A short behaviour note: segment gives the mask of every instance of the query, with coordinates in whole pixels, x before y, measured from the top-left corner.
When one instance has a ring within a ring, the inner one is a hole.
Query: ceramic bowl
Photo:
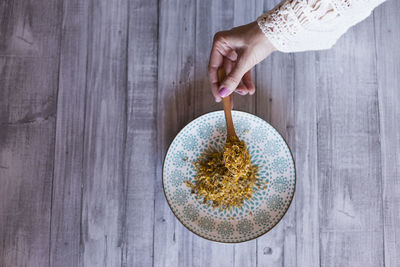
[[[212,148],[223,149],[226,139],[226,128],[223,110],[203,115],[194,120],[181,130],[169,147],[163,164],[163,182],[164,192],[169,205],[174,214],[183,225],[194,233],[209,240],[227,243],[235,243],[247,241],[258,237],[266,233],[278,223],[287,211],[293,198],[295,190],[295,167],[292,155],[285,141],[277,131],[269,124],[263,120],[251,114],[238,111],[232,111],[233,120],[238,137],[247,143],[252,163],[259,167],[259,178],[269,183],[265,188],[257,190],[251,199],[245,201],[241,208],[234,208],[230,211],[222,211],[208,207],[195,197],[185,183],[185,181],[193,181],[196,173],[193,164],[204,150]]]

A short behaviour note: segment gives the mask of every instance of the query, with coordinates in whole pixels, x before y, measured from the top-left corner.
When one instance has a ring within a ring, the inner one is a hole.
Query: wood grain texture
[[[127,26],[128,6],[126,0],[110,1],[90,1],[88,19],[88,47],[84,135],[83,152],[83,172],[81,238],[82,245],[80,259],[80,264],[84,266],[121,266],[125,247],[123,223],[125,219],[126,185],[126,177],[123,170],[124,162],[126,136],[127,64]]]
[[[316,112],[318,104],[317,93],[319,89],[318,84],[318,74],[319,52],[300,53],[294,56],[294,69],[295,73],[294,82],[295,92],[294,103],[295,117],[294,130],[294,141],[292,147],[296,163],[296,186],[295,204],[296,236],[296,266],[320,266],[319,217],[319,181],[317,173],[317,163],[318,159],[317,146],[317,116]]]
[[[153,262],[154,220],[154,185],[160,181],[156,175],[156,166],[158,158],[157,152],[157,123],[156,119],[157,111],[157,74],[158,26],[157,1],[142,0],[129,2],[128,55],[128,74],[127,117],[127,127],[125,147],[125,164],[124,168],[127,179],[126,189],[126,215],[124,229],[124,238],[126,245],[123,258],[123,266],[152,266]]]
[[[159,12],[158,88],[157,131],[158,152],[157,169],[157,180],[155,184],[154,258],[153,266],[180,266],[184,267],[193,265],[192,248],[192,242],[194,235],[189,231],[175,218],[166,201],[162,187],[162,165],[167,148],[180,129],[193,119],[195,98],[193,93],[194,71],[195,31],[195,1],[171,0],[173,1],[160,1]]]
[[[33,5],[26,1],[3,1],[0,6],[0,167],[0,266],[49,266],[50,217],[51,213],[51,192],[53,175],[56,101],[58,75],[59,29],[61,9],[60,1],[53,1],[49,4],[45,1],[38,1]]]
[[[320,53],[319,72],[317,119],[318,124],[317,133],[318,165],[320,209],[319,211],[320,239],[320,257],[322,266],[384,266],[383,241],[382,181],[378,99],[375,48],[373,40],[374,32],[373,19],[370,17],[362,23],[353,28],[344,36],[340,39],[333,49]]]
[[[382,200],[384,235],[384,254],[385,266],[389,267],[400,266],[400,200],[400,124],[399,120],[400,116],[400,79],[398,75],[400,72],[400,55],[398,50],[398,46],[400,38],[400,33],[396,25],[400,24],[400,18],[393,14],[395,10],[399,10],[400,6],[398,1],[390,1],[377,9],[374,14],[375,30],[375,41],[378,87],[378,91],[380,127],[380,132],[382,163]]]
[[[85,109],[86,75],[87,51],[88,1],[64,1],[61,31],[60,61],[57,106],[54,174],[52,198],[50,254],[50,266],[79,266],[81,246],[81,215],[83,172],[84,123]]]

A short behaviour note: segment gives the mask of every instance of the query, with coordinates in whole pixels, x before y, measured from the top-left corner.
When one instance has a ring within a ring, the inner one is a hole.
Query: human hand
[[[234,91],[241,95],[254,94],[255,88],[252,78],[251,69],[274,51],[276,50],[258,26],[256,21],[249,24],[234,28],[227,31],[222,31],[215,34],[213,45],[210,56],[209,67],[209,77],[211,85],[211,89],[216,102],[220,102],[225,97],[229,95]],[[219,67],[224,67],[227,75],[223,82],[219,85],[217,71]]]

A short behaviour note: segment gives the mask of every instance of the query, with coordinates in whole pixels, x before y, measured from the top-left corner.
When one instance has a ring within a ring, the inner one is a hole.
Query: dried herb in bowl
[[[260,188],[262,183],[257,177],[258,167],[251,163],[250,156],[245,143],[236,138],[228,139],[223,151],[205,151],[194,164],[197,172],[193,182],[186,182],[187,186],[191,188],[191,192],[197,195],[198,198],[202,198],[205,204],[221,210],[230,209],[234,207],[240,207],[244,201],[251,198],[253,193]]]

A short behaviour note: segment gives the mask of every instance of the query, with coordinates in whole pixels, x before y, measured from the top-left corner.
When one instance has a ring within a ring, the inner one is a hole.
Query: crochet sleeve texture
[[[341,36],[352,26],[369,16],[374,8],[385,0],[284,0],[278,6],[262,15],[257,20],[258,24],[261,29],[275,48],[283,52],[295,52],[311,50],[321,50],[331,48]]]

